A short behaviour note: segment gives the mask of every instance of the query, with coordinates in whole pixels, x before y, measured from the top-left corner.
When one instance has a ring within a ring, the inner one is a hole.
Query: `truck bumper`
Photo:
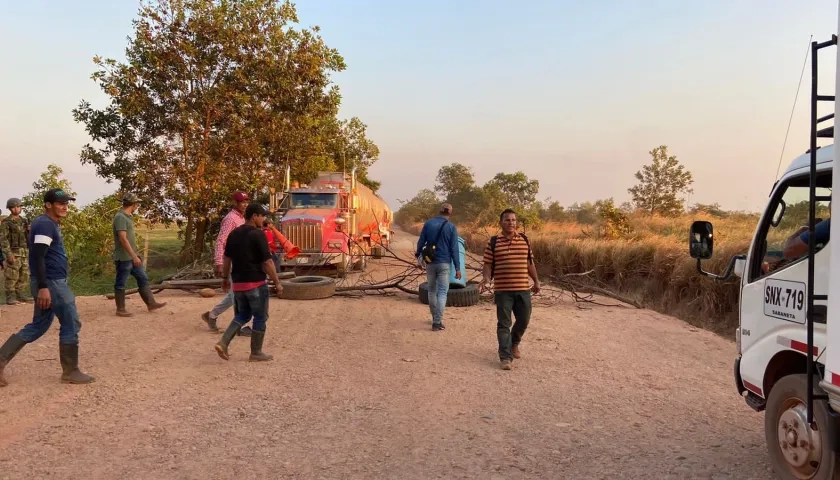
[[[298,267],[325,266],[330,266],[341,262],[342,254],[339,253],[307,252],[303,252],[291,260],[286,259],[281,256],[281,266],[289,268]]]

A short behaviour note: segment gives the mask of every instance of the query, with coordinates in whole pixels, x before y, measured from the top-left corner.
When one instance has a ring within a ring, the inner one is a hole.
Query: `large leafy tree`
[[[445,199],[453,195],[473,189],[475,185],[474,175],[471,167],[458,163],[451,163],[453,164],[442,166],[439,170],[436,179],[435,191]]]
[[[514,209],[520,212],[530,209],[536,201],[536,197],[539,191],[539,181],[529,179],[522,171],[518,171],[512,174],[504,173],[499,173],[485,185],[485,189],[493,190],[501,193],[501,201],[507,204],[506,206]]]
[[[683,211],[683,204],[678,195],[692,192],[691,186],[693,182],[692,174],[680,163],[675,156],[668,153],[667,146],[662,145],[649,152],[652,157],[651,164],[643,166],[642,170],[638,171],[635,176],[639,183],[628,190],[636,207],[649,214],[657,214],[665,216],[672,216],[677,215]]]
[[[335,119],[341,99],[337,87],[331,83],[330,73],[345,69],[344,59],[321,39],[317,26],[310,30],[293,28],[298,19],[294,5],[288,1],[264,0],[153,0],[141,5],[124,63],[95,56],[96,71],[92,76],[111,101],[105,109],[95,109],[85,100],[73,111],[75,121],[83,123],[93,142],[82,149],[81,162],[94,165],[100,177],[119,182],[121,190],[137,192],[144,200],[145,213],[154,220],[186,219],[183,262],[194,260],[203,253],[209,227],[228,203],[231,192],[239,188],[255,193],[269,185],[280,186],[285,165],[290,165],[296,177],[335,167],[336,144],[363,144],[364,153],[351,153],[364,174],[379,153],[357,121],[340,122]]]

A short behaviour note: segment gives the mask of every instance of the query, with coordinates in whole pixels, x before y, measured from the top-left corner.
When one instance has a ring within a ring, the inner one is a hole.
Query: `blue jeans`
[[[429,305],[433,320],[433,324],[437,325],[441,324],[447,301],[447,296],[450,284],[450,264],[438,263],[426,264],[427,279],[429,296]]]
[[[266,331],[266,321],[268,317],[269,290],[267,283],[247,291],[232,292],[236,307],[234,317],[234,321],[240,325],[244,325],[253,318],[253,323],[252,330],[260,332]]]
[[[217,318],[228,309],[235,304],[234,293],[231,288],[224,296],[220,302],[210,310],[209,315],[212,320]],[[227,279],[231,280],[230,275]]]
[[[58,317],[60,325],[59,344],[78,344],[78,336],[81,326],[75,302],[75,297],[65,279],[59,280],[47,280],[47,287],[50,293],[51,299],[50,307],[45,310],[40,309],[36,300],[32,322],[23,327],[18,334],[26,343],[32,343],[48,331],[52,324],[54,317]],[[33,298],[37,298],[38,292],[37,280],[33,278],[30,282],[30,290]]]
[[[129,260],[130,261],[115,261],[116,276],[115,281],[114,290],[125,290],[127,281],[130,275],[134,277],[139,289],[149,284],[149,281],[146,273],[143,267],[138,267],[134,266],[133,262]]]

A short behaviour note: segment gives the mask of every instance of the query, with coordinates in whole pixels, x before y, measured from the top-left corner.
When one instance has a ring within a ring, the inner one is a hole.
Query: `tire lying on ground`
[[[458,287],[451,286],[447,294],[447,298],[446,307],[463,307],[472,306],[478,304],[480,300],[480,294],[479,285],[475,283],[467,283],[466,287]],[[419,285],[419,299],[421,303],[429,305],[429,296],[428,283],[424,282]]]
[[[332,278],[321,276],[302,276],[280,281],[283,288],[282,298],[293,300],[309,300],[329,298],[335,294],[335,282]]]

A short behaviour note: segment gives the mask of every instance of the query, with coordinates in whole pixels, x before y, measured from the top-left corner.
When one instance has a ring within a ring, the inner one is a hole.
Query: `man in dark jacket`
[[[420,266],[426,270],[429,296],[429,306],[432,317],[432,330],[437,331],[446,329],[442,320],[446,304],[450,281],[450,265],[454,264],[456,278],[461,279],[461,270],[458,243],[458,234],[455,225],[450,222],[452,211],[452,205],[446,203],[441,206],[439,215],[426,221],[422,229],[418,240],[416,256]],[[434,259],[428,264],[424,259],[424,249],[428,251],[428,247],[433,247],[434,253]]]

